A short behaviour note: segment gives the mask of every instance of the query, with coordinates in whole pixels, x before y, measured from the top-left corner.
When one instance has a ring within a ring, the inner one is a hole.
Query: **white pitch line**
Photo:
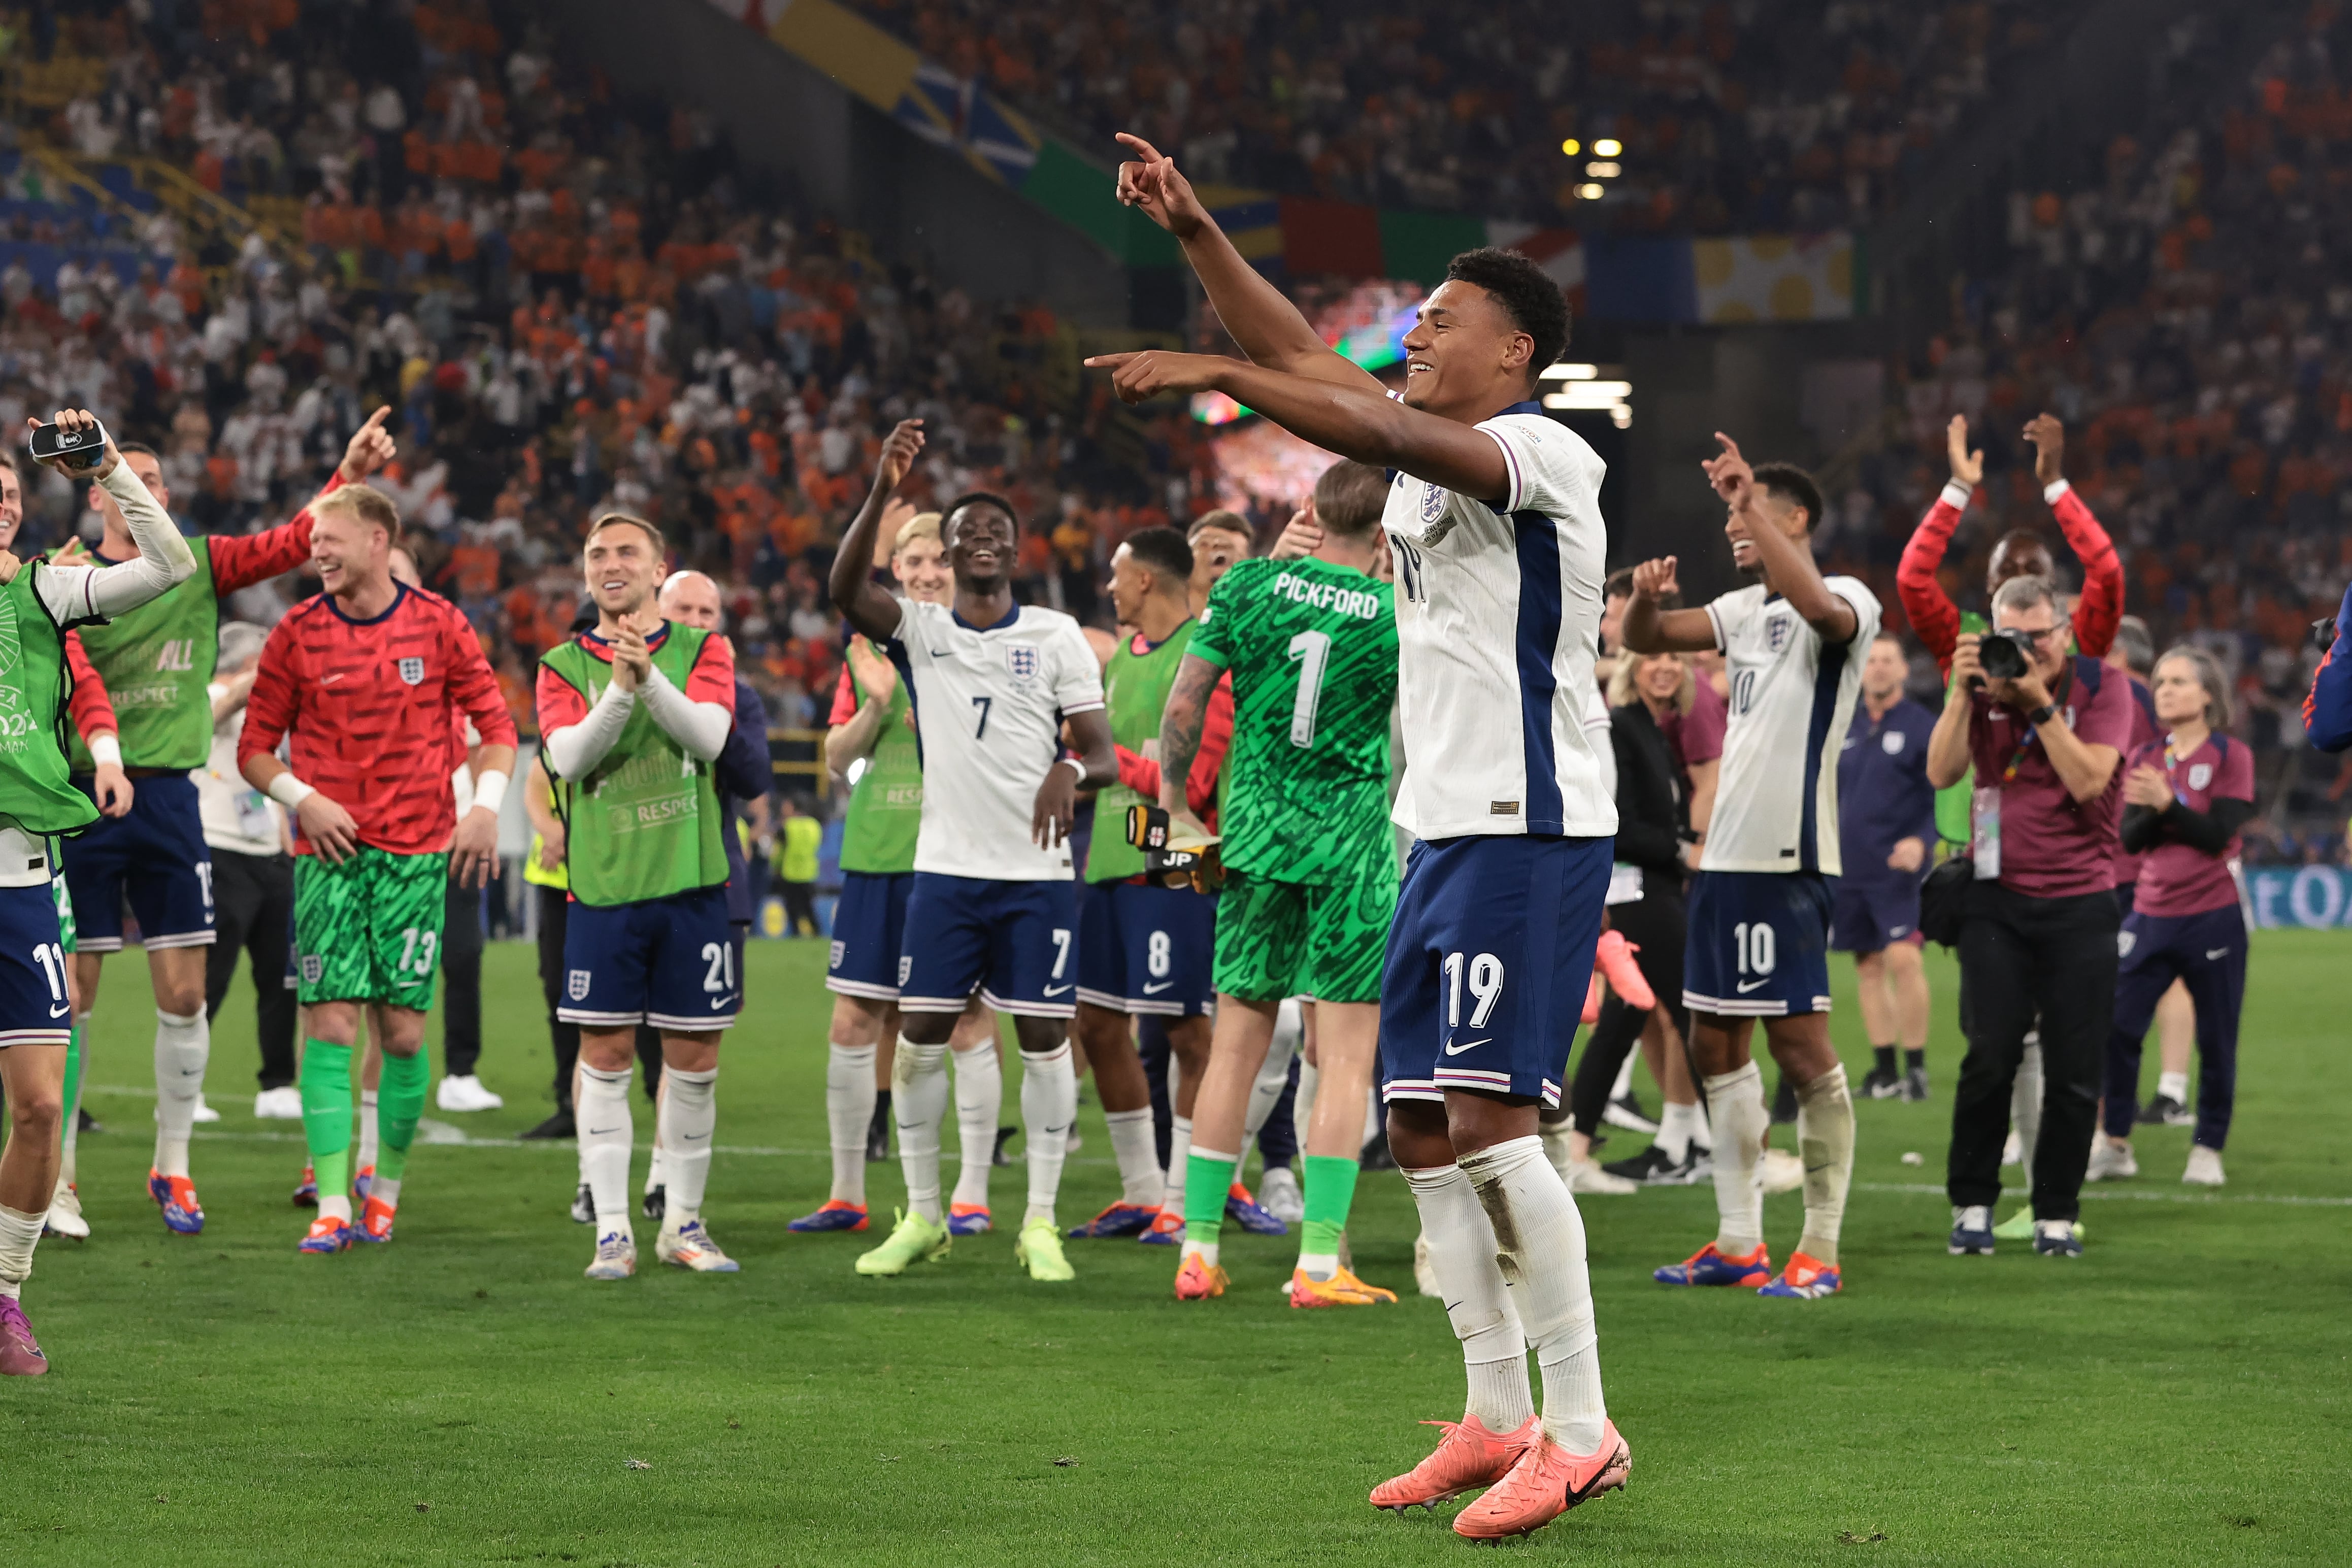
[[[2085,1185],[2079,1197],[2085,1200],[2144,1201],[2191,1205],[2248,1203],[2310,1207],[2352,1207],[2352,1197],[2242,1193],[2200,1194],[2110,1188]],[[1933,1185],[1854,1182],[1853,1190],[1880,1193],[1946,1196],[1946,1187]]]

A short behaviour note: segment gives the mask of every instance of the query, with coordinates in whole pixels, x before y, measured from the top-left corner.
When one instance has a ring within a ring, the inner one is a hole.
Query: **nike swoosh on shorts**
[[[1769,983],[1769,977],[1738,983],[1736,988],[1738,994],[1744,995],[1758,988]]]
[[[1468,1041],[1459,1045],[1448,1043],[1444,1048],[1446,1055],[1454,1055],[1489,1042],[1493,1037],[1483,1037],[1478,1040]]]

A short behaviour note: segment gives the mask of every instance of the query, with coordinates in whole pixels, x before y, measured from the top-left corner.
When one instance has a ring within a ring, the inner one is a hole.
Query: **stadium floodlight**
[[[1619,156],[1622,151],[1622,142],[1615,139],[1601,139],[1594,142],[1592,150],[1596,155],[1604,158],[1613,158]]]
[[[1576,138],[1568,138],[1561,144],[1561,151],[1564,155],[1574,157],[1582,151],[1582,143]]]
[[[1596,180],[1618,177],[1622,172],[1622,166],[1614,161],[1597,161],[1588,162],[1586,166],[1587,174]]]
[[[1600,200],[1605,193],[1605,187],[1598,183],[1588,183],[1578,186],[1576,193],[1580,199],[1590,201]]]
[[[1541,401],[1546,409],[1565,412],[1605,412],[1618,429],[1629,429],[1632,420],[1630,381],[1597,379],[1591,374],[1597,367],[1580,365],[1555,365],[1545,371],[1545,380],[1554,379],[1554,372],[1563,371],[1588,372],[1584,377],[1559,377],[1559,388],[1544,395]]]
[[[1590,382],[1597,379],[1599,368],[1596,364],[1574,362],[1555,362],[1541,372],[1540,380]]]

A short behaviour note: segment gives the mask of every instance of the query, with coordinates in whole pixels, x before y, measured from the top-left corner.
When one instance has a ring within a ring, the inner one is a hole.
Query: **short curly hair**
[[[1486,291],[1496,300],[1517,329],[1533,339],[1533,351],[1528,361],[1528,379],[1531,387],[1567,348],[1570,333],[1570,313],[1561,288],[1533,260],[1517,252],[1491,246],[1459,252],[1449,263],[1445,279],[1464,281]]]

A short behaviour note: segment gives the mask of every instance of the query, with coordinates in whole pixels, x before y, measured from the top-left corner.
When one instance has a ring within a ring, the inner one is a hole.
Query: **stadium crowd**
[[[1002,4],[978,0],[857,0],[860,7],[960,77],[986,82],[1018,106],[1090,145],[1127,129],[1171,152],[1197,180],[1383,204],[1648,232],[1809,231],[1864,223],[1885,212],[2020,61],[2057,37],[2078,6],[1986,0],[1931,6],[1843,0],[1794,26],[1790,5],[1752,0],[1654,0],[1561,10],[1536,0],[1485,7],[1466,26],[1457,9],[1423,0],[1343,20],[1296,0],[1231,0],[1208,7],[1145,0]],[[1586,198],[1588,154],[1600,141],[1615,141],[1623,177],[1599,204]]]

